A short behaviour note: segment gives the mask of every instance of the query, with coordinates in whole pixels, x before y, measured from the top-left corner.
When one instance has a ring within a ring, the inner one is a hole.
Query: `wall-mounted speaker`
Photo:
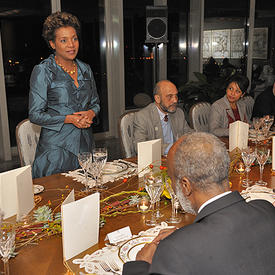
[[[167,7],[165,6],[146,6],[146,43],[167,43],[168,22],[167,18],[168,14]]]

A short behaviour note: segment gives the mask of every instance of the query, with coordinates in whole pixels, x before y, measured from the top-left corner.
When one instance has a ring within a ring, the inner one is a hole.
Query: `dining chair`
[[[138,110],[134,110],[125,113],[120,116],[119,123],[119,136],[122,149],[124,156],[124,157],[129,158],[135,156],[135,153],[133,141],[133,123],[135,112],[139,111]]]
[[[16,127],[16,137],[17,147],[19,155],[21,166],[32,165],[32,164],[34,160],[36,149],[40,134],[41,127],[35,124],[31,123],[29,119],[25,119],[19,123]]]
[[[246,107],[246,111],[248,118],[249,121],[251,118],[254,104],[254,100],[252,96],[246,96],[242,98],[242,101],[245,103]]]
[[[190,109],[189,113],[189,117],[190,125],[195,131],[208,132],[208,118],[210,110],[211,105],[207,102],[197,102],[199,103],[195,103]]]

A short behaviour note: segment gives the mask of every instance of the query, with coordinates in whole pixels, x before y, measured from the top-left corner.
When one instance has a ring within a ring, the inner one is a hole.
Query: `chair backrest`
[[[190,125],[195,131],[208,132],[208,118],[210,110],[211,105],[207,102],[200,102],[195,104],[190,108],[190,109],[189,113]]]
[[[119,125],[119,132],[121,145],[124,153],[124,157],[129,158],[135,156],[134,144],[133,143],[133,123],[135,112],[139,111],[138,110],[134,110],[134,111],[127,112],[123,114],[120,116]]]
[[[29,119],[26,119],[22,121],[16,126],[16,138],[20,161],[22,166],[28,165],[32,165],[32,164],[34,160],[36,149],[40,134],[41,127],[35,124],[31,123]]]
[[[242,99],[244,103],[245,101],[246,107],[246,112],[248,117],[247,118],[249,121],[251,118],[254,104],[254,100],[253,97],[249,96],[246,96]]]

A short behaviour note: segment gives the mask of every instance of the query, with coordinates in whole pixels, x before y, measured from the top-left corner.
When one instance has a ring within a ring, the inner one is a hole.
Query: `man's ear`
[[[187,179],[189,178],[183,177],[180,182],[180,185],[182,189],[183,194],[187,197],[191,195],[190,194],[192,193],[192,187],[190,181]]]
[[[157,94],[155,95],[154,96],[155,101],[157,104],[161,104],[160,103],[161,100],[159,95]]]

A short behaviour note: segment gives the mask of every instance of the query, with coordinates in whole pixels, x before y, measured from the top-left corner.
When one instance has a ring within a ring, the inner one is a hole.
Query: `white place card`
[[[143,177],[144,174],[148,172],[146,169],[144,171],[143,169],[153,163],[153,165],[161,165],[161,139],[157,139],[148,141],[143,142],[139,142],[137,145],[138,153],[138,173],[139,177]]]
[[[127,240],[131,238],[132,238],[132,234],[129,226],[125,227],[120,229],[107,234],[107,239],[109,240],[110,244],[115,244],[119,242]]]
[[[275,138],[273,135],[272,140],[272,170],[275,171]]]
[[[98,243],[99,233],[99,221],[100,207],[99,200],[100,196],[99,193],[96,193],[75,201],[74,196],[74,191],[73,189],[64,201],[61,206],[62,226],[62,233],[63,255],[64,260],[66,261],[84,251],[97,243]]]
[[[0,173],[0,207],[4,213],[4,219],[8,218],[12,216],[17,215],[17,220],[26,215],[34,208],[34,200],[33,185],[31,171],[31,166],[29,165],[23,167],[11,170],[6,172]]]
[[[244,149],[248,146],[248,138],[249,124],[246,123],[241,121],[235,121],[229,125],[229,152],[233,151],[235,148]]]

